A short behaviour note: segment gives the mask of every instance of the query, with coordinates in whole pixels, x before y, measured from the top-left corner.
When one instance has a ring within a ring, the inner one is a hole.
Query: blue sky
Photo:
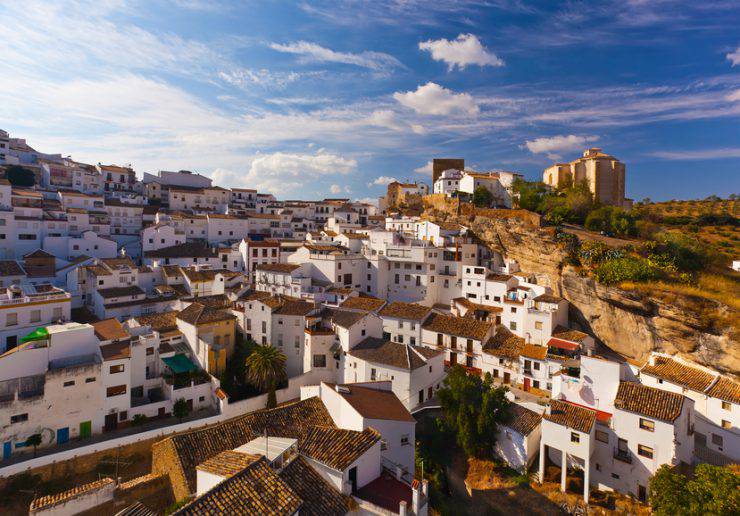
[[[61,152],[83,162],[131,163],[138,171],[190,169],[210,175],[221,185],[260,188],[284,198],[350,197],[356,199],[377,197],[391,179],[429,181],[429,161],[434,157],[463,157],[472,168],[516,170],[535,180],[551,162],[576,158],[587,146],[598,146],[627,163],[627,194],[636,199],[698,198],[740,192],[740,8],[736,1],[623,0],[578,2],[361,0],[297,2],[262,0],[235,2],[220,0],[119,1],[115,0],[48,2],[0,2],[0,35],[4,73],[0,75],[0,126],[45,152]]]

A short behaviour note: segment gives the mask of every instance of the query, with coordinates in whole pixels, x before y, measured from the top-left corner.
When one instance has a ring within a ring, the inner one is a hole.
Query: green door
[[[91,421],[87,421],[85,422],[81,422],[80,425],[80,437],[82,438],[86,438],[91,436]]]

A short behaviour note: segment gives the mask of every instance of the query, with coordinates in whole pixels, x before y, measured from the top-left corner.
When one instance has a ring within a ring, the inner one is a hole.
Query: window
[[[326,367],[326,355],[324,354],[317,354],[313,355],[313,367],[319,367],[321,368]]]
[[[404,434],[401,438],[401,444],[402,446],[407,445],[409,445],[409,436],[408,434]]]
[[[595,432],[595,436],[596,440],[605,443],[609,444],[607,443],[609,442],[608,433],[597,429]]]
[[[618,474],[614,473],[612,473],[611,476],[613,479],[618,479],[621,477]]]
[[[14,326],[18,324],[17,313],[8,313],[6,316],[6,326]]]
[[[126,394],[127,390],[126,385],[118,385],[120,386],[108,387],[106,393],[107,397],[112,397]]]
[[[533,366],[535,370],[540,370],[540,365],[542,365],[538,362],[533,362]]]
[[[639,427],[644,430],[651,431],[649,432],[654,432],[654,423],[653,421],[642,418],[640,418],[639,423]]]
[[[56,320],[61,319],[63,314],[62,309],[61,307],[55,307],[53,310],[53,314],[52,316],[54,320]]]
[[[731,409],[731,405],[729,402],[723,401],[722,402],[722,409],[725,410],[730,411]]]
[[[536,330],[542,330],[543,326],[542,322],[540,321],[535,321],[534,326]]]
[[[516,322],[512,321],[510,323],[510,329],[515,331],[517,329],[517,325]]]
[[[722,420],[721,423],[722,428],[727,429],[731,429],[732,427],[732,426],[731,422],[726,420]]]
[[[571,432],[571,442],[574,443],[579,443],[580,441],[580,436],[579,434],[575,432]]]
[[[723,446],[723,436],[716,434],[712,433],[712,444],[721,447]]]
[[[30,313],[30,322],[39,322],[41,319],[41,315],[40,310],[32,310]]]
[[[125,421],[127,418],[127,411],[121,411],[119,414],[119,420],[121,421]]]
[[[12,424],[28,421],[28,414],[26,413],[22,413],[24,414],[19,414],[11,416],[10,421],[11,425]]]
[[[94,383],[96,380],[96,378],[94,377],[89,377],[85,379],[85,383]]]
[[[115,374],[119,373],[124,372],[125,366],[122,364],[118,364],[120,365],[116,365],[110,366],[109,371],[110,374]]]
[[[638,447],[638,454],[641,456],[651,459],[653,458],[653,449],[644,445],[639,444]]]

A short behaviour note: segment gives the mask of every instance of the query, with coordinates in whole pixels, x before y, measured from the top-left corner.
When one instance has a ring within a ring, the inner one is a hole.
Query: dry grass
[[[510,489],[516,486],[512,479],[501,474],[497,470],[497,465],[491,461],[472,458],[468,458],[468,469],[465,481],[466,487],[470,490]]]
[[[726,199],[717,201],[705,200],[694,200],[672,201],[660,202],[638,207],[640,211],[646,210],[653,214],[663,217],[682,216],[699,217],[705,215],[730,215],[737,216],[740,211],[740,201]]]

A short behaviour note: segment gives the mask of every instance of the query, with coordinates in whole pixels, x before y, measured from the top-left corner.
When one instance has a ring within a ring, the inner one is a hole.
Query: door
[[[351,485],[352,491],[352,493],[356,493],[357,489],[357,467],[354,467],[349,470],[349,481]]]
[[[530,389],[531,380],[528,378],[524,378],[524,391],[529,391]]]
[[[69,429],[70,428],[66,427],[65,428],[61,428],[57,430],[57,444],[61,444],[65,443],[69,441]]]
[[[647,502],[647,493],[646,486],[640,485],[638,483],[638,499],[643,502]]]
[[[105,415],[104,431],[108,432],[109,431],[113,431],[117,429],[118,416],[119,415],[116,413]]]
[[[419,404],[423,403],[424,399],[424,393],[423,389],[418,392],[418,402]]]
[[[509,384],[510,382],[510,373],[508,372],[504,372],[503,379],[503,383],[505,384]]]
[[[86,438],[91,436],[91,421],[87,421],[85,422],[81,422],[80,425],[80,430],[79,434],[81,438]]]
[[[12,441],[8,441],[3,444],[3,460],[6,460],[10,458],[12,453]]]
[[[433,395],[433,388],[430,386],[427,391],[427,399],[430,399]]]
[[[457,364],[457,354],[455,353],[450,353],[450,364],[453,365]]]

